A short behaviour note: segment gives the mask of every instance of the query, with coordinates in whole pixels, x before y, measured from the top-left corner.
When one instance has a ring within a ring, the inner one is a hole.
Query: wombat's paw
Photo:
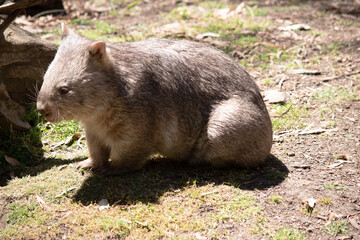
[[[89,169],[94,168],[92,160],[89,158],[87,159],[82,161],[77,164],[76,168],[79,169]]]

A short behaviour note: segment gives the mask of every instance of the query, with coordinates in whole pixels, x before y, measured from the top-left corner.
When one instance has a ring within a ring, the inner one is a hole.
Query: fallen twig
[[[204,196],[212,194],[218,192],[217,188],[216,190],[210,192],[206,192],[199,195]]]
[[[322,78],[321,80],[322,82],[326,82],[340,78],[348,76],[357,75],[355,74],[360,74],[360,70],[359,70],[355,72],[354,72],[341,75],[337,76]]]
[[[61,197],[61,196],[66,194],[71,191],[77,188],[78,187],[72,187],[68,188],[67,190],[65,190],[59,194],[54,197],[57,198]]]
[[[309,165],[292,165],[292,167],[297,168],[305,169],[309,169],[312,167]]]
[[[285,110],[287,111],[285,111],[279,115],[272,116],[272,117],[277,118],[281,118],[282,117],[289,112],[292,107],[292,104],[290,104],[290,106]]]

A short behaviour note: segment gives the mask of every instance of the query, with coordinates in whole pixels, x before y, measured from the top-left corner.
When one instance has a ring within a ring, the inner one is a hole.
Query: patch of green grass
[[[288,103],[283,105],[279,104],[275,105],[272,106],[274,113],[280,117],[276,117],[272,118],[273,128],[275,130],[280,131],[294,129],[301,129],[305,127],[306,127],[306,123],[304,119],[305,118],[307,117],[309,113],[305,106],[300,107],[292,105],[292,103]]]
[[[329,234],[334,235],[341,234],[345,234],[353,230],[352,229],[352,228],[347,225],[349,224],[345,221],[333,221],[325,227],[324,231]]]
[[[193,12],[190,8],[184,7],[179,7],[174,9],[169,13],[168,17],[172,19],[183,20],[187,20],[191,18]]]
[[[227,8],[228,6],[228,4],[224,2],[212,1],[201,1],[199,5],[200,6],[204,8],[211,9],[220,9]]]
[[[317,55],[317,57],[314,57],[310,59],[311,63],[315,64],[319,64],[320,63],[320,59]]]
[[[258,21],[254,21],[246,17],[241,16],[237,15],[230,15],[225,19],[218,15],[218,10],[221,9],[230,8],[231,6],[225,3],[217,2],[203,2],[198,5],[204,10],[198,12],[198,8],[191,6],[184,6],[173,9],[166,17],[169,21],[178,20],[184,21],[192,18],[199,19],[196,23],[190,22],[187,25],[190,32],[194,29],[196,33],[214,32],[220,34],[220,38],[229,41],[233,41],[237,40],[239,45],[242,41],[244,45],[246,41],[254,42],[254,37],[256,41],[260,41],[255,37],[240,36],[243,30],[250,30],[255,32],[255,33],[265,28],[267,24],[268,20],[261,19]]]
[[[252,217],[256,215],[262,211],[262,207],[257,205],[255,201],[256,199],[252,196],[243,192],[238,192],[239,195],[229,201],[226,198],[220,201],[221,196],[217,196],[216,202],[218,207],[216,212],[218,213],[210,215],[218,222],[224,222],[230,219],[234,221],[242,221]]]
[[[24,229],[28,229],[27,234],[31,233],[27,236],[31,236],[33,233],[32,229],[38,227],[43,226],[46,221],[47,216],[43,216],[40,206],[36,203],[32,201],[25,202],[22,200],[16,200],[18,201],[7,204],[8,205],[4,206],[3,219],[3,225],[5,222],[5,226],[0,232],[0,239],[16,239],[27,238],[23,236],[25,236]]]
[[[283,197],[282,197],[276,193],[275,193],[269,197],[269,200],[271,204],[279,204],[283,203]]]
[[[90,25],[94,25],[92,29],[88,28],[84,29],[80,29],[79,32],[82,35],[90,39],[99,40],[109,41],[114,42],[123,40],[120,37],[116,36],[117,31],[118,31],[116,26],[105,21],[97,21],[93,24],[88,22]]]
[[[263,83],[266,87],[267,86],[274,84],[274,80],[268,77],[267,76],[264,80],[263,78]]]
[[[19,199],[25,197],[29,197],[36,194],[43,197],[43,200],[49,203],[55,203],[57,204],[66,202],[70,200],[69,197],[72,197],[76,193],[76,189],[80,188],[81,183],[83,182],[88,174],[83,175],[71,165],[65,165],[75,160],[68,161],[47,159],[39,168],[43,171],[35,170],[36,169],[30,170],[38,174],[34,176],[15,177],[7,186],[3,187],[0,197],[10,197]],[[63,170],[58,170],[58,165],[64,165]]]
[[[270,11],[270,9],[266,7],[248,7],[247,9],[248,15],[253,16],[264,16],[268,15],[268,14]]]
[[[342,190],[347,190],[347,187],[345,186],[330,184],[323,184],[323,186],[325,189],[329,189]]]
[[[342,20],[339,21],[339,24],[342,25],[348,26],[352,26],[355,22],[352,20],[347,19],[347,20],[342,19]]]
[[[89,19],[80,18],[76,18],[71,20],[70,25],[92,25],[93,23],[93,21]]]
[[[348,43],[346,42],[333,42],[335,43],[325,44],[325,42],[322,46],[323,48],[322,53],[325,54],[329,54],[331,56],[336,56],[340,55],[341,51],[340,53],[341,48],[347,47],[348,45]]]
[[[124,222],[124,220],[111,218],[106,216],[99,219],[99,223],[103,231],[108,232],[115,232],[117,237],[121,238],[124,237],[130,233],[131,227],[130,228],[129,223]]]
[[[142,1],[140,0],[136,0],[132,2],[128,4],[127,4],[125,8],[129,9],[134,7],[140,3]]]
[[[18,224],[23,225],[27,224],[30,220],[31,218],[35,217],[37,210],[39,210],[39,206],[34,204],[29,204],[14,202],[15,203],[10,203],[7,207],[9,213],[7,222],[10,224]]]
[[[298,229],[288,227],[286,226],[283,227],[277,230],[272,239],[277,240],[299,240],[307,238],[305,237],[307,236]]]
[[[84,134],[84,132],[80,125],[76,122],[71,120],[72,121],[63,121],[55,124],[51,123],[38,124],[41,131],[42,135],[44,141],[53,143],[61,141],[67,139],[77,133]]]
[[[332,199],[329,197],[321,197],[316,201],[321,205],[326,206],[330,206],[332,203]]]
[[[292,11],[296,11],[300,9],[300,6],[296,6],[290,5],[292,6],[276,6],[274,9],[275,12],[279,12]]]
[[[292,53],[284,51],[279,47],[271,46],[261,46],[258,50],[256,56],[255,54],[254,63],[258,62],[259,65],[263,64],[264,67],[265,65],[267,69],[267,65],[272,62],[278,63],[280,62],[284,62],[292,58]]]
[[[325,102],[328,104],[333,104],[340,103],[348,101],[355,100],[359,99],[360,97],[355,91],[355,90],[344,87],[327,87],[329,88],[324,88],[317,92],[312,96],[314,100],[318,101]]]
[[[259,41],[259,38],[255,36],[245,36],[239,35],[241,36],[236,36],[236,34],[232,36],[234,36],[234,41],[233,39],[232,44],[236,45],[240,47],[248,47],[255,43]],[[228,38],[230,37],[226,36],[227,39],[230,39]]]

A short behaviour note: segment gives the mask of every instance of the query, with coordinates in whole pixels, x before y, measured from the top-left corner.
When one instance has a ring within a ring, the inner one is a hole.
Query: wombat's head
[[[105,42],[99,41],[92,41],[83,37],[78,35],[62,23],[62,40],[55,57],[44,76],[44,81],[37,98],[37,108],[44,118],[51,122],[55,122],[72,119],[81,120],[88,117],[92,110],[96,109],[101,101],[99,97],[104,96],[106,89],[104,89],[102,81],[112,68],[109,55],[107,52]]]

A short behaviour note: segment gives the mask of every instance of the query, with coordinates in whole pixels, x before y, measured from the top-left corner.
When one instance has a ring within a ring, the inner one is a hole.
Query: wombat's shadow
[[[153,162],[149,164],[141,171],[123,174],[119,176],[106,177],[98,174],[93,174],[83,182],[82,186],[73,197],[75,201],[78,201],[85,205],[96,202],[105,197],[112,204],[129,204],[138,202],[151,203],[156,203],[161,196],[165,193],[180,189],[193,184],[200,186],[212,183],[216,185],[227,184],[244,190],[265,189],[280,184],[288,175],[288,169],[276,156],[270,155],[266,161],[265,165],[257,169],[246,170],[234,168],[216,169],[210,166],[192,166],[184,164],[171,162]]]

